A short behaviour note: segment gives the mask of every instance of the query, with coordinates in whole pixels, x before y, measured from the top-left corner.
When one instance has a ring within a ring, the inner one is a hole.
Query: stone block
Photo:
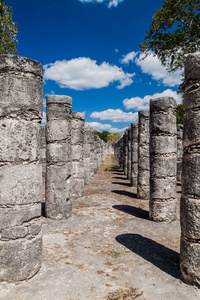
[[[186,154],[184,155],[183,164],[183,170],[188,170],[184,172],[184,175],[182,179],[182,193],[191,195],[195,195],[198,197],[200,194],[200,186],[199,182],[200,174],[200,154]]]
[[[8,119],[4,118],[5,119],[0,119],[1,136],[0,143],[0,162],[17,162],[30,161],[28,162],[39,160],[40,154],[40,124],[38,123],[30,122],[23,120]]]
[[[198,144],[200,143],[200,108],[199,110],[187,111],[184,114],[184,121],[187,126],[185,126],[184,133],[183,146],[184,148],[195,144],[195,143]]]
[[[150,130],[151,133],[155,133],[160,132],[158,133],[168,134],[168,133],[176,135],[175,134],[177,133],[176,122],[176,113],[172,114],[157,114],[152,113],[151,115]]]
[[[150,169],[151,177],[157,178],[174,177],[177,171],[177,158],[174,154],[174,156],[171,156],[173,155],[165,157],[161,156],[155,156],[150,158]]]
[[[38,272],[41,266],[42,258],[42,237],[40,233],[31,239],[24,239],[14,240],[9,242],[5,242],[1,241],[0,244],[0,281],[14,282],[18,282],[30,278]]]
[[[163,201],[165,202],[166,199],[176,199],[176,177],[172,178],[164,178],[160,179],[156,178],[150,178],[150,187],[151,201],[155,202],[156,201],[162,202]]]
[[[60,219],[67,218],[71,215],[72,201],[71,196],[72,198],[72,192],[71,188],[72,180],[72,163],[67,163],[66,165],[60,166],[53,165],[47,166],[46,185],[46,213],[47,217],[54,219]]]
[[[183,235],[191,239],[196,239],[200,240],[200,199],[195,199],[187,197],[189,196],[182,195],[181,200],[181,226]]]
[[[161,136],[151,135],[150,140],[150,154],[159,154],[172,153],[176,153],[177,151],[177,140],[176,136]]]
[[[3,207],[0,207],[0,230],[7,230],[5,229],[11,230],[9,229],[16,226],[20,226],[26,223],[35,218],[37,218],[41,216],[41,203],[36,203],[38,204],[30,205],[16,205],[12,207],[7,208]]]
[[[62,142],[64,143],[51,143],[47,144],[46,157],[47,162],[56,163],[63,163],[70,162],[72,158],[71,145],[71,144],[67,142]]]
[[[160,202],[158,201],[155,202],[151,201],[149,203],[149,209],[150,219],[151,219],[156,222],[166,222],[168,223],[176,220],[177,210],[177,202],[176,200],[174,201]]]
[[[3,205],[31,204],[41,202],[42,196],[42,191],[41,193],[42,185],[42,165],[29,164],[31,165],[6,165],[0,167],[0,204]]]
[[[199,277],[200,271],[200,265],[199,261],[200,255],[200,243],[197,241],[188,240],[186,237],[182,236],[181,238],[180,251],[180,268],[182,276],[184,280],[187,284],[196,285],[199,289],[200,287],[200,275]]]
[[[46,136],[47,140],[47,143],[58,142],[64,141],[70,138],[71,134],[71,126],[69,121],[65,119],[66,120],[59,120],[55,119],[57,120],[52,120],[48,121],[47,126],[46,124],[47,130]]]
[[[157,112],[161,113],[163,112],[165,113],[171,109],[171,112],[176,108],[177,104],[174,98],[170,97],[161,97],[159,98],[150,100],[150,115],[153,115],[151,114]]]

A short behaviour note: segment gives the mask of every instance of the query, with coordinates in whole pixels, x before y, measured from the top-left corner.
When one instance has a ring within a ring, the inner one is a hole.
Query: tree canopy
[[[120,135],[117,131],[116,133],[110,133],[107,137],[107,141],[110,141],[112,145],[113,144],[116,142]]]
[[[153,52],[153,54],[157,55],[162,64],[170,71],[174,71],[183,68],[185,59],[188,53],[193,53],[199,50],[200,48],[200,0],[166,0],[162,8],[158,9],[153,16],[153,20],[145,37],[144,42],[140,44],[141,51],[146,53],[147,55]]]
[[[17,39],[16,39],[18,31],[16,22],[13,21],[12,16],[13,18],[12,8],[5,5],[4,1],[0,0],[0,54],[6,54],[10,53],[13,54],[17,51],[16,47]]]
[[[183,124],[183,114],[184,116],[183,109],[183,104],[178,104],[177,107],[177,116],[176,114],[177,118],[177,124]]]
[[[97,134],[100,138],[101,139],[105,142],[107,142],[108,138],[107,140],[109,134],[111,134],[107,131],[105,130],[101,132],[98,132],[97,130]]]

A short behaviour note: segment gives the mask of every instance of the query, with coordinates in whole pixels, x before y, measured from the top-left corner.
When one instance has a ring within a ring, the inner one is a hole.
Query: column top
[[[0,55],[0,68],[1,72],[5,70],[6,72],[13,71],[28,73],[34,74],[36,76],[40,76],[42,79],[43,75],[43,67],[41,63],[37,61],[24,57],[20,56],[7,54],[2,54],[4,55]]]
[[[83,120],[84,122],[85,118],[85,113],[76,112],[72,112],[72,118],[75,119]]]
[[[46,97],[47,103],[48,104],[65,104],[72,105],[72,98],[68,96],[62,95],[50,95]]]
[[[151,99],[150,102],[150,111],[164,111],[170,108],[174,108],[173,109],[177,107],[177,104],[174,98],[172,97],[159,97],[161,98]]]
[[[186,84],[187,86],[187,82],[191,80],[194,81],[200,81],[200,52],[195,52],[197,53],[189,54],[187,57],[185,63],[185,76]]]

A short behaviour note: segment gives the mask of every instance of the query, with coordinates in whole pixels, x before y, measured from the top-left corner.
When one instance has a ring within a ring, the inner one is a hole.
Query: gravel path
[[[85,196],[74,201],[73,215],[68,221],[55,221],[43,218],[43,264],[39,273],[29,281],[17,284],[0,283],[0,300],[95,300],[99,299],[116,300],[130,300],[134,299],[143,300],[195,300],[200,299],[200,290],[183,283],[180,276],[179,267],[179,247],[180,229],[179,220],[169,224],[163,224],[151,222],[148,217],[148,201],[143,201],[136,198],[136,189],[130,187],[122,171],[116,167],[114,160],[107,158],[105,163],[114,168],[107,172],[104,164],[91,183],[85,190]],[[180,185],[176,196],[180,199]]]

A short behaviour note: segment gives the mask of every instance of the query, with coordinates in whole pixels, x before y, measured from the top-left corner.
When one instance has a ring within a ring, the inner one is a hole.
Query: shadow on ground
[[[124,177],[115,176],[111,178],[113,178],[113,179],[126,180],[128,179]]]
[[[135,207],[128,205],[114,205],[113,208],[121,211],[136,217],[143,219],[149,220],[149,215],[148,211],[144,210],[140,208]]]
[[[151,263],[164,272],[172,276],[177,279],[180,279],[179,258],[179,253],[146,237],[142,236],[138,234],[124,234],[116,236],[116,241],[129,249],[134,253],[140,256],[147,261]]]
[[[119,190],[113,190],[110,192],[114,193],[124,196],[126,196],[132,198],[137,198],[137,194],[131,192]]]
[[[112,184],[114,184],[126,186],[130,187],[130,182],[127,183],[123,182],[112,182]]]

